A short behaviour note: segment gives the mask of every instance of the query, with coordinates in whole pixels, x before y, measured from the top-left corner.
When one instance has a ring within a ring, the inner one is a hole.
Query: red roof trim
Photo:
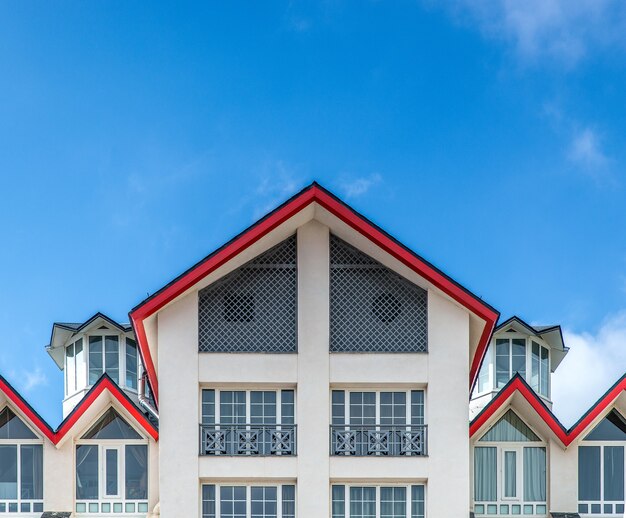
[[[4,393],[12,404],[19,409],[40,432],[51,441],[54,442],[55,433],[52,429],[11,385],[0,375],[0,391]]]
[[[143,321],[183,293],[207,275],[241,252],[310,204],[316,202],[338,218],[417,273],[484,320],[485,326],[470,368],[470,388],[477,375],[481,360],[499,315],[495,310],[453,281],[427,262],[404,247],[330,193],[316,184],[313,184],[212,255],[204,260],[131,311],[130,316],[140,348],[150,383],[156,400],[158,401],[158,381],[148,345]]]
[[[104,374],[61,424],[55,432],[43,419],[26,401],[4,378],[0,375],[0,389],[7,397],[36,427],[42,434],[54,444],[58,444],[76,423],[94,401],[106,390],[111,394],[154,440],[158,441],[158,431],[139,409],[113,381],[109,376]]]
[[[626,390],[626,375],[622,378],[602,396],[580,420],[567,431],[560,422],[543,402],[536,392],[532,389],[520,375],[516,374],[488,405],[478,415],[470,424],[470,437],[474,436],[506,403],[515,392],[519,392],[567,448],[580,434],[584,432],[593,421],[605,412],[622,391]]]

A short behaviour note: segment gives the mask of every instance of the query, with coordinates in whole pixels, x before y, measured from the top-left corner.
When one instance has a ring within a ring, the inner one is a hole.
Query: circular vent
[[[380,321],[384,323],[391,323],[398,317],[401,311],[401,303],[395,296],[389,293],[384,293],[377,296],[372,303],[372,311],[375,317]]]

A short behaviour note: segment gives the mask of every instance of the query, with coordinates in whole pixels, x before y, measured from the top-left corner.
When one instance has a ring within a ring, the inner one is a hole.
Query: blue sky
[[[14,1],[0,3],[0,275],[0,370],[54,426],[61,420],[62,375],[45,352],[53,321],[82,321],[98,310],[122,321],[133,306],[313,179],[318,181],[500,310],[505,318],[515,313],[533,323],[561,323],[572,351],[555,378],[556,413],[568,424],[626,369],[626,181],[624,177],[626,121],[626,7],[619,1],[413,1],[391,2],[151,2],[57,2],[53,4]]]

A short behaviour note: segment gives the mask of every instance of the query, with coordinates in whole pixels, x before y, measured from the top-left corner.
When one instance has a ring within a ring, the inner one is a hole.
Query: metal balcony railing
[[[270,425],[250,424],[217,424],[213,425],[200,425],[200,455],[263,456],[291,456],[296,455],[296,425],[274,424]]]
[[[427,456],[427,425],[331,425],[330,430],[330,455],[351,456]]]

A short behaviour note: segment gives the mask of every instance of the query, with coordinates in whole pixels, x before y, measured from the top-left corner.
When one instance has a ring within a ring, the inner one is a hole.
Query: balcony
[[[338,456],[427,456],[427,425],[400,425],[396,426],[380,425],[331,425],[330,436],[330,454]]]
[[[226,424],[200,425],[200,456],[216,455],[239,456],[296,456],[296,425]]]

